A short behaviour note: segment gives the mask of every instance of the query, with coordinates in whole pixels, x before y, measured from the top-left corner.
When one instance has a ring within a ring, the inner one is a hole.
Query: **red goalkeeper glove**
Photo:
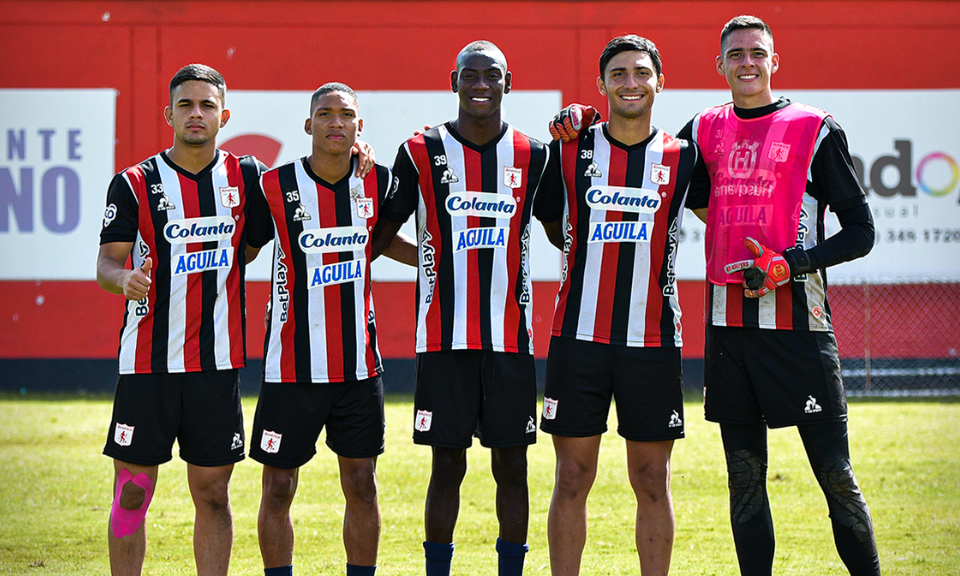
[[[745,288],[744,293],[747,298],[759,298],[787,283],[791,277],[791,267],[782,255],[764,246],[751,237],[746,237],[744,244],[757,257],[752,260],[744,260],[726,265],[724,269],[728,274],[743,270],[743,284]]]
[[[600,115],[596,108],[579,104],[571,104],[562,110],[553,118],[548,127],[550,133],[553,139],[568,142],[577,138],[579,132],[584,126],[588,127],[600,121]]]

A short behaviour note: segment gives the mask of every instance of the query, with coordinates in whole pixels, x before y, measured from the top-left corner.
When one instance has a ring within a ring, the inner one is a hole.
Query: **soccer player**
[[[510,90],[512,78],[502,52],[490,42],[479,41],[468,44],[459,54],[450,77],[452,90],[460,96],[458,118],[413,137],[401,146],[393,169],[400,186],[385,204],[373,237],[375,254],[386,245],[405,220],[416,211],[419,255],[414,443],[432,446],[432,468],[425,509],[425,552],[427,576],[448,575],[454,549],[453,534],[459,510],[459,489],[467,467],[466,452],[475,434],[492,453],[492,472],[497,485],[496,508],[499,521],[499,574],[506,576],[522,574],[528,523],[527,446],[535,442],[537,405],[530,302],[529,245],[531,214],[541,214],[534,198],[548,159],[547,146],[516,131],[501,119],[501,100]]]
[[[635,537],[642,575],[668,574],[674,535],[674,518],[670,488],[670,458],[674,441],[684,436],[680,312],[674,273],[679,230],[685,205],[705,205],[709,191],[697,145],[675,138],[652,125],[653,104],[664,83],[659,52],[653,42],[635,35],[612,38],[600,56],[597,88],[608,100],[609,121],[583,130],[575,140],[551,143],[551,166],[562,172],[562,185],[541,190],[546,204],[559,211],[557,220],[546,225],[551,239],[564,251],[564,264],[549,350],[541,429],[552,434],[556,457],[556,477],[548,521],[551,567],[553,576],[579,575],[587,528],[586,501],[597,472],[599,450],[612,397],[616,398],[620,434],[626,441],[628,477],[637,500]]]
[[[342,488],[346,502],[343,525],[347,576],[374,576],[380,530],[375,461],[384,448],[383,388],[370,279],[371,245],[368,241],[392,182],[390,169],[379,164],[363,178],[356,175],[351,151],[363,126],[357,96],[348,85],[328,82],[313,92],[304,131],[313,137],[311,154],[265,173],[261,179],[262,194],[254,191],[250,200],[249,241],[254,251],[275,239],[270,310],[266,336],[263,381],[253,425],[251,458],[263,464],[261,505],[258,520],[259,542],[266,576],[292,576],[294,534],[290,511],[299,482],[299,469],[316,454],[316,443],[325,424],[327,428],[326,444],[337,454]],[[407,237],[398,234],[387,254],[416,266],[416,247]]]
[[[780,67],[770,28],[759,18],[740,15],[724,25],[716,68],[730,86],[733,102],[701,111],[679,134],[695,140],[703,151],[712,186],[707,219],[706,246],[708,290],[705,362],[705,418],[719,423],[727,462],[731,523],[742,575],[771,575],[776,540],[766,489],[767,427],[797,426],[812,469],[827,501],[835,543],[842,560],[852,575],[879,575],[880,569],[871,516],[851,467],[847,433],[847,409],[826,291],[825,268],[866,255],[874,244],[874,227],[864,192],[858,184],[843,131],[827,112],[772,96],[771,77]],[[825,239],[824,214],[828,205],[840,222],[841,231]]]
[[[145,517],[155,490],[159,465],[170,460],[174,439],[179,442],[181,458],[186,461],[189,487],[195,507],[194,549],[198,575],[227,575],[234,531],[227,485],[235,463],[243,458],[244,439],[237,370],[245,365],[244,323],[245,319],[244,289],[246,198],[264,166],[250,156],[239,157],[217,149],[215,136],[231,115],[224,105],[226,86],[221,74],[209,67],[192,63],[176,73],[169,85],[170,103],[163,112],[174,133],[174,146],[116,175],[109,186],[97,265],[98,284],[110,293],[123,294],[127,303],[120,339],[119,372],[111,425],[104,454],[114,459],[114,495],[108,533],[111,570],[113,574],[141,574],[146,546]]]

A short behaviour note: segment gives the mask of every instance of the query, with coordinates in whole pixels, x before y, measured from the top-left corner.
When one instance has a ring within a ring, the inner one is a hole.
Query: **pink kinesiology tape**
[[[120,470],[118,476],[114,499],[111,511],[111,528],[115,537],[120,538],[135,533],[143,523],[154,492],[154,486],[152,481],[145,473],[141,473],[134,477],[126,468]],[[121,507],[120,501],[124,485],[130,482],[144,490],[144,500],[139,509],[129,510]]]

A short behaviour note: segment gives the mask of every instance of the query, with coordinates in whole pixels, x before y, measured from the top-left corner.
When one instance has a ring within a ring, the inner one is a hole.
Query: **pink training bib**
[[[727,274],[724,269],[725,264],[753,258],[752,254],[744,245],[744,238],[750,236],[769,248],[779,252],[796,244],[801,204],[806,187],[808,173],[819,131],[826,113],[805,105],[793,103],[775,112],[756,119],[740,119],[735,115],[732,103],[705,110],[700,117],[697,135],[710,176],[712,190],[708,212],[705,247],[708,280],[715,284],[741,283],[742,272]]]

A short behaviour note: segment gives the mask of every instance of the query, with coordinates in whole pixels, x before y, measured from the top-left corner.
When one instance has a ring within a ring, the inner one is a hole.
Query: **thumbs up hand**
[[[121,285],[125,297],[129,300],[137,301],[147,296],[152,280],[149,275],[152,268],[152,257],[147,257],[141,266],[130,271],[125,276]]]

